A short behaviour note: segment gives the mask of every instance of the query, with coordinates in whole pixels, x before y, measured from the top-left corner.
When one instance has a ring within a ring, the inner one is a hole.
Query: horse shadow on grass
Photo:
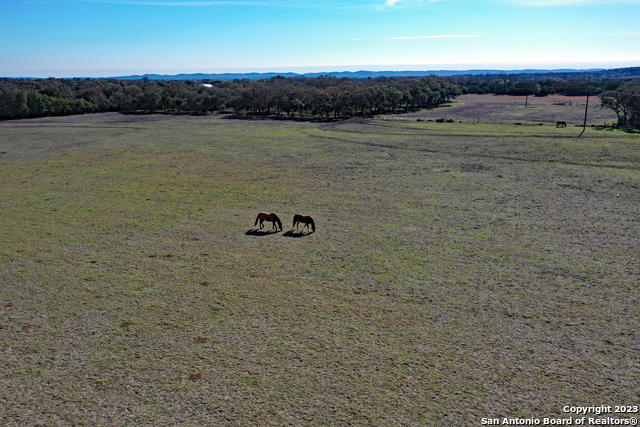
[[[269,230],[253,229],[249,229],[245,234],[245,235],[258,236],[265,236],[279,233],[281,230],[280,231],[276,230]]]
[[[298,238],[307,236],[313,233],[313,231],[309,231],[305,232],[303,230],[299,230],[299,231],[291,229],[283,234],[284,237]]]

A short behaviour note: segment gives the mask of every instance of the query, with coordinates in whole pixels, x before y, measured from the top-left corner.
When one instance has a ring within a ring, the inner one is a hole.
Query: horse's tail
[[[296,222],[300,221],[299,220],[299,215],[297,214],[295,214],[293,218],[293,221],[292,228],[295,226]]]
[[[283,230],[282,222],[281,221],[275,213],[270,214],[272,215],[275,221],[276,221],[280,228],[280,230]]]
[[[311,217],[309,217],[312,228],[312,231],[315,232],[315,223],[313,218]]]
[[[260,215],[259,213],[257,217],[256,216],[256,221],[255,221],[254,225],[255,227],[258,223],[260,216]]]

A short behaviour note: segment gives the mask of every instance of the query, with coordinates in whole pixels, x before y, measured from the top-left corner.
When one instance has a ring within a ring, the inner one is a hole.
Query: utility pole
[[[587,86],[587,98],[585,108],[585,114],[583,126],[583,130],[582,131],[578,137],[583,136],[581,135],[585,132],[587,119],[588,106],[590,91],[590,86]]]

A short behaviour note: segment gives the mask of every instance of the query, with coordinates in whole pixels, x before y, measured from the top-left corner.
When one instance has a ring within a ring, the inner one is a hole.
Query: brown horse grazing
[[[281,221],[275,213],[260,212],[257,217],[254,226],[260,223],[260,229],[264,228],[263,222],[266,221],[272,222],[272,228],[278,230],[277,224],[279,226],[281,231],[283,229]]]
[[[311,226],[312,231],[315,232],[315,223],[312,217],[308,215],[300,214],[295,214],[293,219],[293,223],[292,228],[294,227],[298,228],[298,224],[301,223],[305,224],[303,228]]]

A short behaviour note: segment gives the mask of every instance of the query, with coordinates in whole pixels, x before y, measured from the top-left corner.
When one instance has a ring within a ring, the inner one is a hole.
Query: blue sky
[[[0,77],[101,77],[148,73],[172,74],[202,72],[317,72],[369,70],[439,70],[551,68],[612,68],[640,65],[640,0],[327,0],[232,0],[210,1],[188,0],[1,0],[0,8]]]

